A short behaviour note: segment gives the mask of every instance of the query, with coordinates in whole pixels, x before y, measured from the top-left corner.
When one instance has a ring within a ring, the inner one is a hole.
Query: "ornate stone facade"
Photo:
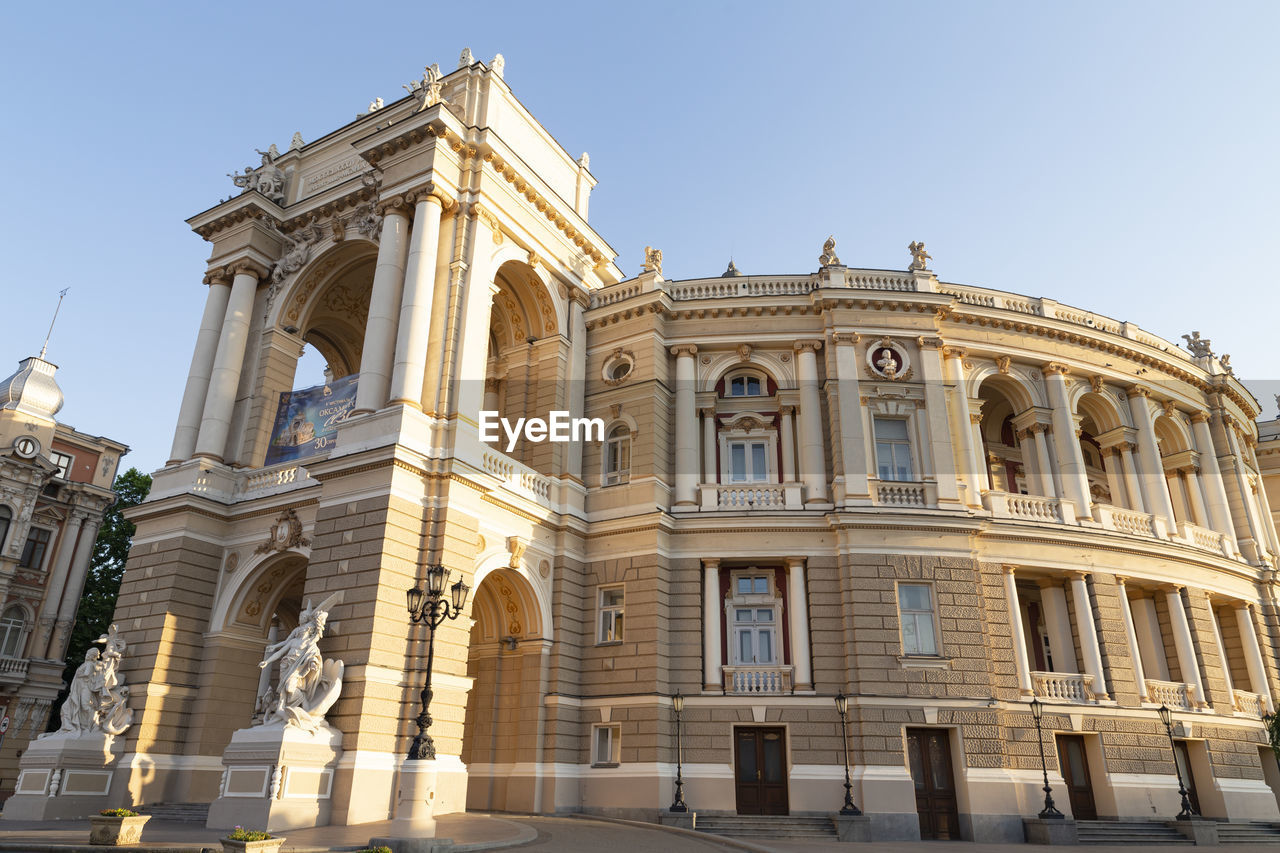
[[[345,664],[342,692],[327,716],[343,741],[324,812],[337,824],[389,818],[422,687],[425,642],[400,603],[430,565],[442,564],[475,589],[466,618],[439,627],[433,672],[436,810],[587,811],[654,819],[670,801],[675,766],[672,695],[683,695],[685,797],[695,811],[828,813],[840,807],[844,767],[834,695],[848,695],[853,794],[880,839],[951,833],[984,840],[1021,840],[1021,818],[1039,811],[1040,770],[1028,699],[1047,703],[1045,744],[1060,806],[1081,816],[1169,817],[1178,810],[1174,760],[1155,709],[1169,704],[1204,813],[1228,819],[1276,818],[1279,781],[1269,781],[1261,720],[1277,690],[1276,535],[1255,452],[1257,403],[1213,356],[1193,356],[1135,326],[1055,302],[938,281],[919,242],[905,272],[845,267],[828,238],[815,272],[664,280],[660,252],[646,250],[644,273],[626,281],[585,217],[593,177],[523,111],[496,67],[463,62],[445,77],[430,71],[411,95],[272,162],[290,176],[282,214],[245,193],[190,220],[212,244],[208,297],[169,462],[144,505],[116,617],[133,650],[135,727],[112,789],[120,804],[212,800],[228,791],[222,760],[233,733],[253,719],[263,650],[297,626],[303,604],[343,589],[319,652]],[[264,467],[277,405],[305,340],[320,349],[336,378],[359,374],[355,413],[337,427],[335,442],[298,461]],[[556,409],[604,421],[603,442],[518,444],[510,453],[479,439],[479,410],[532,418]],[[379,236],[325,227],[340,210],[372,204],[381,216]],[[927,762],[950,787],[918,810],[913,782]],[[319,226],[297,268],[268,281],[311,223]],[[1077,755],[1089,768],[1067,797],[1058,756]],[[760,780],[738,784],[739,770],[759,760]],[[512,151],[496,127],[521,127]],[[344,163],[346,180],[314,182]]]

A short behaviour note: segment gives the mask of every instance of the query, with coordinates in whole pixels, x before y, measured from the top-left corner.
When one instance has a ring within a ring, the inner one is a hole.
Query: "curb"
[[[685,836],[735,849],[747,851],[751,853],[777,853],[774,849],[761,846],[734,838],[672,826],[647,822],[578,813],[572,813],[565,816],[575,819],[618,824],[638,828],[652,829]]]

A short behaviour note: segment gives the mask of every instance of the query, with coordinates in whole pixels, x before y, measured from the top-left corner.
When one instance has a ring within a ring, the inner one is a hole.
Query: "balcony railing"
[[[1195,689],[1193,685],[1186,683],[1170,682],[1152,679],[1147,679],[1146,684],[1148,701],[1152,703],[1190,710],[1196,706]]]
[[[1022,521],[1075,524],[1074,506],[1069,501],[1053,498],[993,491],[989,491],[983,495],[984,506],[997,518],[1010,519]]]
[[[701,495],[700,506],[703,511],[724,510],[766,510],[799,509],[803,507],[800,484],[724,484],[708,483],[700,485]]]
[[[1047,699],[1082,704],[1095,702],[1095,695],[1092,689],[1093,676],[1084,674],[1034,671],[1031,674],[1034,692],[1036,696]]]
[[[1157,527],[1157,519],[1151,514],[1127,509],[1107,504],[1095,504],[1092,513],[1095,520],[1106,530],[1132,535],[1159,538],[1162,529]]]
[[[932,505],[930,490],[924,483],[902,482],[889,482],[882,481],[874,483],[873,493],[878,506],[926,508]]]
[[[25,681],[30,659],[22,658],[0,657],[0,683],[7,684],[20,684]]]
[[[793,667],[778,665],[764,666],[753,665],[749,666],[722,666],[724,678],[724,690],[728,694],[767,695],[789,694],[792,689],[792,679]]]
[[[1234,711],[1240,713],[1261,718],[1267,709],[1262,696],[1258,694],[1238,689],[1234,689],[1232,694]]]
[[[1221,533],[1184,521],[1177,524],[1178,534],[1187,544],[1231,558],[1235,556],[1229,538]]]

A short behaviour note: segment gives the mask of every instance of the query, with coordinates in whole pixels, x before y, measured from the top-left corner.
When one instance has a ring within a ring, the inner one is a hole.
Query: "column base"
[[[433,839],[436,831],[434,811],[438,770],[435,760],[406,760],[401,765],[398,785],[397,802],[390,831],[393,839]],[[418,847],[407,853],[419,853]]]

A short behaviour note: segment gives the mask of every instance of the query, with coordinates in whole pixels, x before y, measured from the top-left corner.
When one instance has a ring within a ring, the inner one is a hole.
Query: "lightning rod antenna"
[[[59,291],[59,299],[47,334],[39,356],[43,360],[46,354],[47,348],[60,308],[62,302],[69,290],[69,287]]]

